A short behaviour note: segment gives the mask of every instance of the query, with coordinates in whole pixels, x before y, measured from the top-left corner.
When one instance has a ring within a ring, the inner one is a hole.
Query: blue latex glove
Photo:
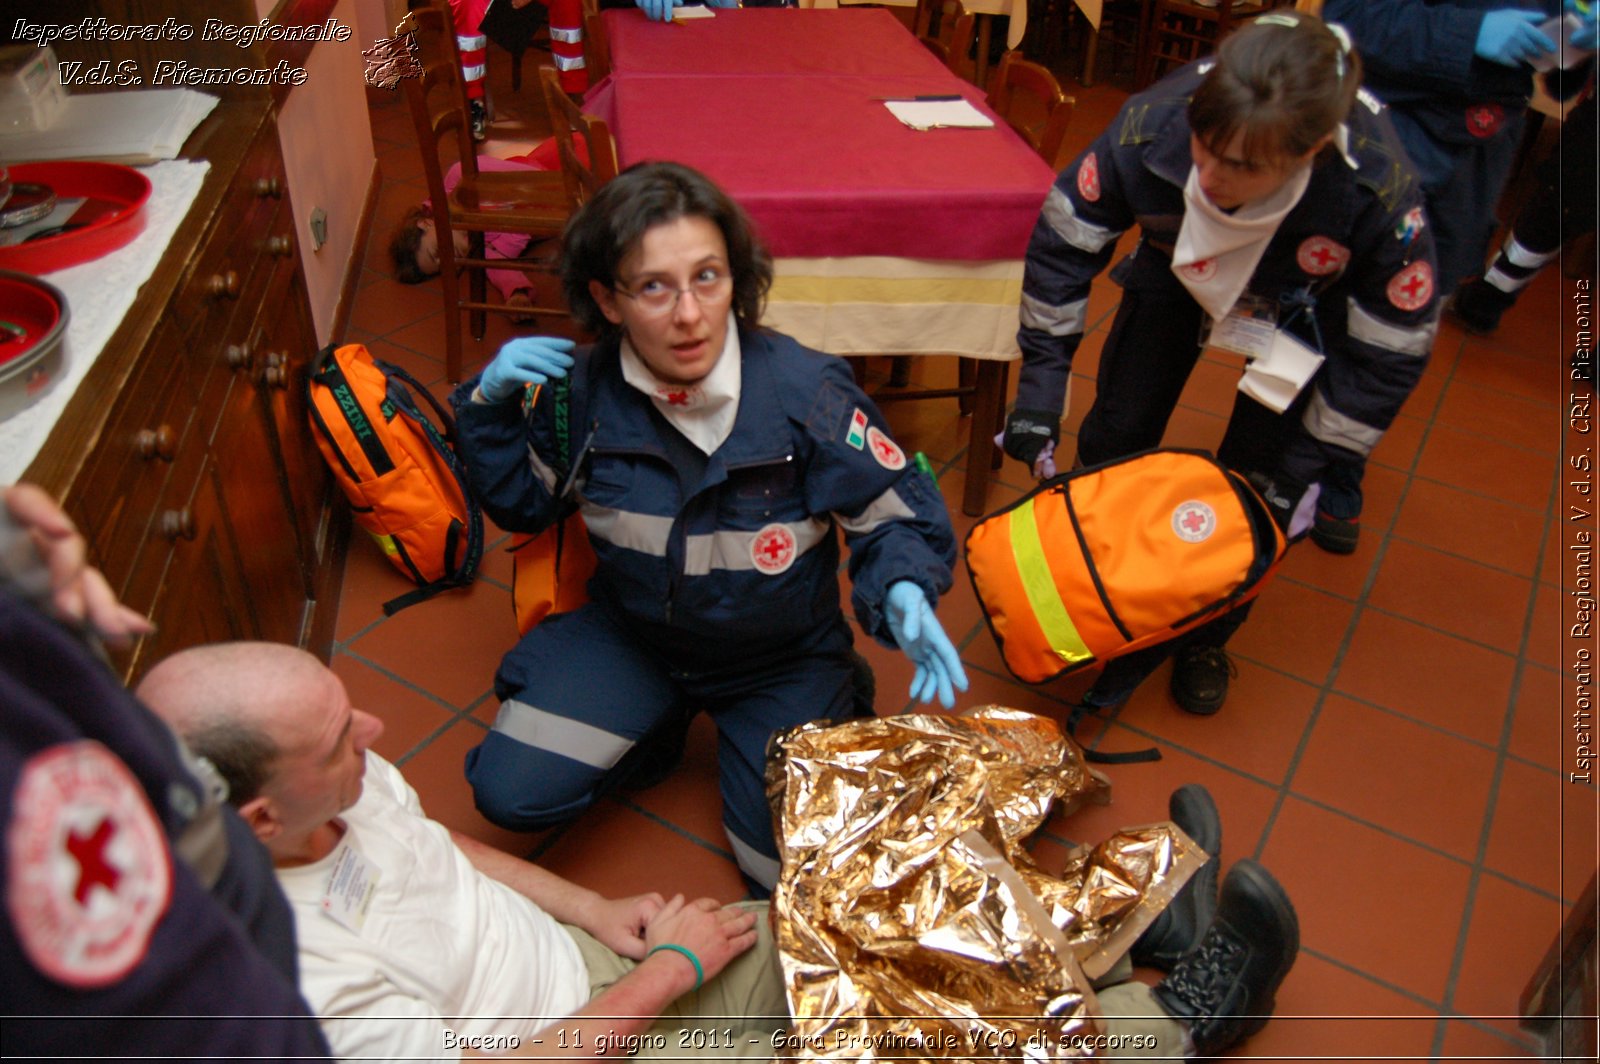
[[[1513,68],[1555,50],[1556,44],[1536,27],[1546,19],[1541,12],[1506,8],[1489,11],[1484,15],[1474,48],[1476,56]]]
[[[1597,47],[1597,14],[1592,8],[1586,11],[1579,4],[1579,0],[1566,0],[1565,6],[1567,11],[1578,15],[1581,21],[1580,27],[1573,31],[1569,39],[1571,46],[1580,50],[1594,51]]]
[[[921,587],[912,581],[902,579],[889,587],[885,599],[886,619],[894,639],[916,666],[910,689],[912,698],[925,703],[931,702],[936,695],[946,709],[954,707],[954,690],[968,690],[968,681],[957,653],[937,619]]]
[[[517,338],[506,342],[481,375],[478,390],[486,401],[500,402],[518,393],[524,385],[539,384],[564,377],[575,362],[570,353],[575,346],[574,340],[552,337],[534,336]]]
[[[646,15],[649,19],[668,23],[672,18],[673,9],[681,4],[682,0],[635,0],[636,4]]]

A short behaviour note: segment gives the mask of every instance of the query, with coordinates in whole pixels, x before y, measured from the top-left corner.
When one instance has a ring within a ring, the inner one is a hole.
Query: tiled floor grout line
[[[730,851],[701,838],[694,833],[670,821],[656,813],[628,799],[612,796],[608,800],[622,807],[630,810],[667,829],[698,846],[731,862],[736,863],[735,855]]]

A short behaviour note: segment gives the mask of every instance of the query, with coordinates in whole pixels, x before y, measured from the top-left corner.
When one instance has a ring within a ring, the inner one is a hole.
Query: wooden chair
[[[1102,0],[1100,28],[1091,31],[1084,52],[1084,63],[1079,82],[1087,89],[1095,84],[1101,57],[1110,53],[1113,77],[1125,56],[1130,66],[1133,91],[1140,91],[1146,86],[1138,80],[1146,60],[1153,0]]]
[[[974,67],[971,57],[975,23],[974,17],[959,0],[918,0],[914,32],[920,41],[954,73],[965,80],[973,81]]]
[[[608,40],[600,10],[598,0],[583,0],[583,21],[585,66],[588,72],[590,86],[594,85],[609,75],[610,67]]]
[[[559,238],[571,209],[564,174],[544,171],[479,172],[449,10],[437,0],[411,10],[401,28],[412,33],[422,74],[402,81],[421,153],[438,239],[441,284],[445,311],[445,360],[448,379],[458,381],[462,376],[461,314],[467,312],[474,340],[484,337],[487,313],[526,314],[528,309],[486,301],[486,268],[513,265],[506,260],[485,258],[484,234],[490,232],[520,233],[533,237]],[[444,183],[445,172],[455,161],[461,164],[460,182],[447,194]],[[454,250],[454,232],[467,232],[470,252],[458,258]],[[535,306],[537,312],[566,314],[565,306]],[[458,270],[468,273],[465,299]]]
[[[1231,30],[1277,6],[1272,0],[1219,0],[1214,7],[1188,0],[1155,0],[1150,19],[1149,42],[1137,82],[1141,87],[1150,84],[1171,69],[1210,53]]]
[[[1020,52],[1013,50],[1005,53],[997,70],[986,102],[1025,140],[1034,148],[1052,169],[1059,169],[1057,160],[1075,105],[1075,99],[1064,94],[1056,78],[1048,68],[1024,58]]]
[[[552,67],[544,66],[538,71],[553,136],[556,141],[569,209],[574,211],[589,199],[600,186],[616,176],[619,168],[614,140],[605,122],[597,117],[584,113],[561,88],[558,72]]]

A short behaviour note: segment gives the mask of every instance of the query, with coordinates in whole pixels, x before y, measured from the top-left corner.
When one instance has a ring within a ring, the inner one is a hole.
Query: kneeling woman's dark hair
[[[1188,112],[1190,128],[1208,150],[1221,156],[1238,134],[1244,136],[1240,148],[1245,158],[1260,163],[1302,156],[1347,119],[1361,82],[1360,59],[1343,38],[1314,16],[1289,12],[1270,12],[1230,35],[1218,49],[1215,63],[1192,98]]]
[[[650,162],[633,165],[605,184],[569,222],[564,232],[561,271],[564,294],[574,318],[585,328],[603,337],[620,329],[605,317],[588,289],[590,280],[615,290],[619,263],[642,239],[647,230],[682,217],[703,217],[717,226],[726,242],[733,285],[732,309],[739,323],[750,329],[759,324],[773,275],[771,258],[754,233],[749,217],[711,180],[691,168],[676,163]]]

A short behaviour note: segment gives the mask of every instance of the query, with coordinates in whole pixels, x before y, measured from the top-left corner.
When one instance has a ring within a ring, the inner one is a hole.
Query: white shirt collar
[[[688,385],[667,383],[658,380],[625,337],[621,341],[620,357],[624,380],[650,398],[659,412],[703,453],[711,455],[730,435],[736,418],[742,380],[742,354],[735,321],[730,317],[723,349],[712,369],[701,381]]]

